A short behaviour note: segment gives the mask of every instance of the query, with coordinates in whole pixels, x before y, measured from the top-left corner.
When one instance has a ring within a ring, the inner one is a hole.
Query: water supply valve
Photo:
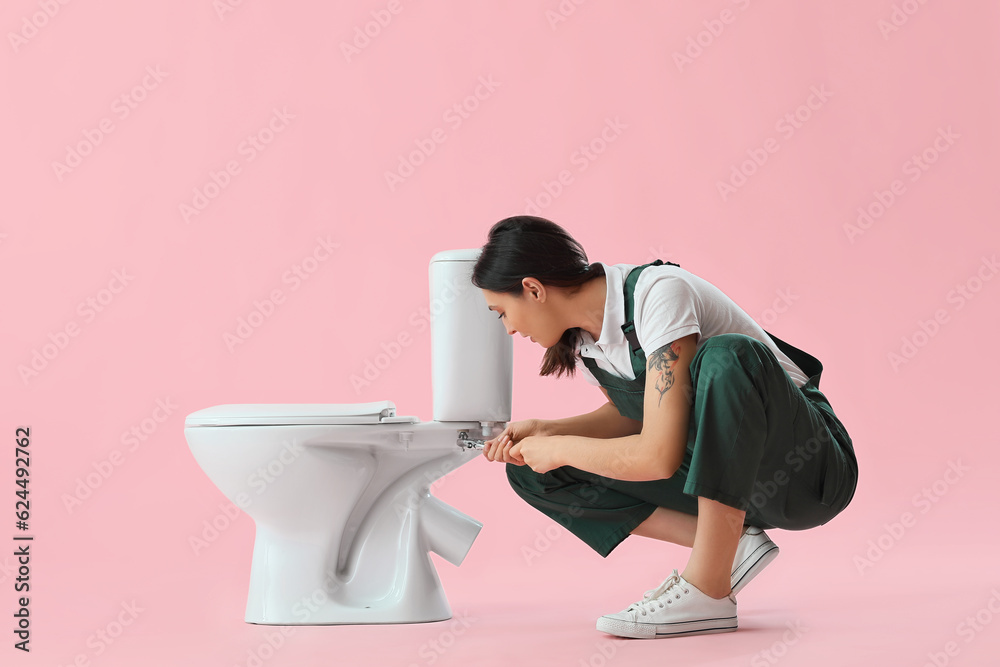
[[[458,433],[458,445],[465,449],[476,449],[481,450],[484,448],[485,440],[479,439],[470,439],[468,432],[463,430]]]
[[[481,421],[482,433],[482,439],[474,438],[470,438],[468,431],[464,430],[460,431],[458,437],[458,446],[468,449],[474,449],[483,450],[485,441],[497,436],[506,426],[506,422],[490,421]]]

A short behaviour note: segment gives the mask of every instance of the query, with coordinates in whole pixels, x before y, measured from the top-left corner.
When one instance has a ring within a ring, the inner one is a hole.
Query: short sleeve
[[[698,315],[698,298],[689,284],[677,276],[665,275],[656,277],[645,293],[636,292],[637,303],[635,320],[637,336],[641,347],[647,355],[679,338],[695,333],[702,333]]]

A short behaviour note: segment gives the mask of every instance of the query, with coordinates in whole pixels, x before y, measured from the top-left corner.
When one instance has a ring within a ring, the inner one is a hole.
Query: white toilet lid
[[[394,402],[386,400],[364,403],[334,404],[231,404],[214,406],[191,413],[186,417],[185,426],[290,425],[411,423],[418,421],[416,417],[397,417]]]

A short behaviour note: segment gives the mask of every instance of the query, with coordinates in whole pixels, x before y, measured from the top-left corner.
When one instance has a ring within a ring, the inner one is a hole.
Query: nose
[[[507,322],[504,322],[504,326],[507,331],[508,334],[512,336],[516,333],[518,333],[517,330],[512,327],[509,326]],[[524,338],[524,334],[520,334],[523,336]]]

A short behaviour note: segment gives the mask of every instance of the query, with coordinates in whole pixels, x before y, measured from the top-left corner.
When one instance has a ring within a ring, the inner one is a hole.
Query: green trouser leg
[[[692,359],[690,370],[694,399],[690,416],[688,440],[683,464],[671,478],[641,482],[614,480],[566,465],[539,475],[526,466],[507,464],[507,478],[518,496],[559,523],[605,557],[657,508],[662,506],[696,516],[699,495],[746,511],[745,523],[766,528],[801,530],[824,524],[843,510],[853,497],[857,481],[857,464],[850,438],[818,386],[819,370],[802,388],[796,387],[767,345],[743,334],[723,334],[706,339]]]

